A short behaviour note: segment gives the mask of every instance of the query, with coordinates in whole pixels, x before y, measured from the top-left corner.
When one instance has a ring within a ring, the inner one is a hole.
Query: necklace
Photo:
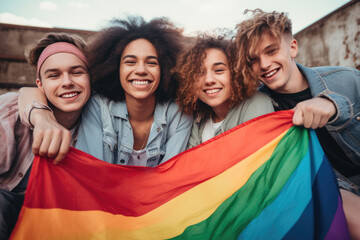
[[[145,148],[150,134],[151,126],[153,121],[153,117],[152,117],[143,124],[139,124],[133,120],[129,118],[130,123],[133,129],[134,144],[133,148],[135,149],[135,140],[137,139],[139,140],[143,138],[144,138],[141,144],[141,148],[136,150],[140,150]],[[142,133],[145,133],[145,135],[140,134]],[[138,147],[139,145],[140,144],[136,144]]]
[[[150,132],[150,130],[149,130],[144,139],[144,141],[140,149],[141,150],[142,148],[143,150],[145,146],[146,146]],[[138,157],[139,159],[139,156]]]

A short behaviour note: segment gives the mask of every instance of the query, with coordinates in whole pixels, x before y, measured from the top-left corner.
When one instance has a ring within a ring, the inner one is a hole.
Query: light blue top
[[[132,128],[129,121],[127,107],[125,101],[113,101],[95,94],[90,99],[83,111],[81,127],[80,125],[76,147],[77,148],[94,156],[97,158],[113,164],[127,165],[133,150],[134,141]],[[192,124],[192,116],[183,113],[174,101],[170,101],[163,103],[157,103],[154,112],[154,120],[151,127],[150,133],[146,147],[147,161],[146,166],[153,167],[168,160],[174,156],[185,150],[190,133]]]

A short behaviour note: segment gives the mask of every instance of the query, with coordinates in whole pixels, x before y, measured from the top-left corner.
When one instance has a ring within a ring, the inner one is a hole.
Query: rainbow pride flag
[[[292,125],[292,111],[283,111],[262,116],[247,122],[196,147],[179,154],[170,160],[154,168],[112,165],[72,148],[65,160],[58,165],[54,165],[45,159],[35,157],[23,208],[11,239],[219,239],[350,239],[339,193],[334,174],[321,148],[314,132]]]

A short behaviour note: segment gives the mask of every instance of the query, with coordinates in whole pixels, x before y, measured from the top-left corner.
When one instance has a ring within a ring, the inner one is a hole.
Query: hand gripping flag
[[[17,224],[12,235],[12,239],[350,239],[343,211],[342,204],[334,174],[321,148],[314,132],[292,125],[292,111],[283,111],[265,115],[249,121],[181,154],[154,168],[112,165],[75,149],[70,149],[66,159],[58,165],[54,165],[46,159],[35,157],[24,204]]]

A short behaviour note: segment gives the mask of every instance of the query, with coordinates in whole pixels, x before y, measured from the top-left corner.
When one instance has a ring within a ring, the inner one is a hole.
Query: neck
[[[283,90],[285,91],[281,93],[296,93],[304,90],[308,88],[309,87],[308,82],[304,76],[302,74],[298,68],[294,60],[294,62],[292,65],[292,72],[290,82],[291,80],[291,84],[289,84],[288,88]]]
[[[57,109],[53,108],[54,115],[58,123],[62,125],[64,127],[69,130],[73,128],[76,124],[80,117],[81,113],[81,111],[73,112],[63,112]]]
[[[133,140],[134,138],[133,149],[138,150],[145,148],[147,144],[148,139],[150,135],[151,126],[153,122],[154,113],[156,101],[154,97],[143,100],[139,100],[128,97],[130,98],[125,98],[129,116],[129,121],[133,129]]]
[[[126,98],[126,103],[128,111],[129,117],[132,121],[139,122],[143,122],[148,121],[148,120],[153,118],[153,116],[155,108],[156,103],[155,96],[154,97],[143,100],[139,100],[132,98]]]
[[[225,119],[230,109],[228,102],[226,105],[225,103],[225,105],[214,108],[212,108],[214,112],[213,118],[212,118],[215,123],[219,122]]]

